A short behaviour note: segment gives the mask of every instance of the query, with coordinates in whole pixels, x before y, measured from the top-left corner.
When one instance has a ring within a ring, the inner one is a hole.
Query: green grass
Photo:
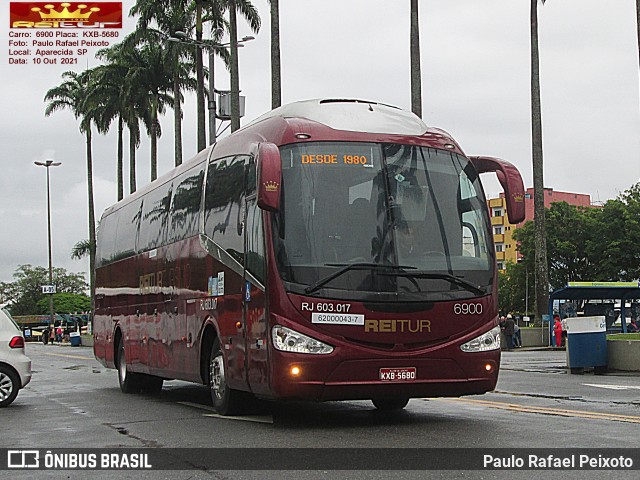
[[[640,333],[628,333],[624,334],[620,333],[622,334],[615,334],[607,335],[607,339],[610,340],[640,340]]]

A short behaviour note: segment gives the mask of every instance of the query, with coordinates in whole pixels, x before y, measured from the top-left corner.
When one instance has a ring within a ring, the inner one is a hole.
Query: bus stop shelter
[[[613,303],[620,302],[620,308],[621,328],[614,327],[613,324],[617,317],[617,313],[612,319],[607,317],[607,331],[618,331],[627,332],[626,317],[632,315],[627,315],[626,303],[635,303],[640,302],[640,284],[637,282],[569,282],[567,286],[555,291],[550,295],[549,304],[549,310],[550,318],[553,318],[554,310],[553,311],[554,301],[593,300],[609,301]],[[550,321],[550,329],[553,330],[553,323]],[[585,316],[591,313],[585,312]],[[629,312],[633,315],[634,312]]]

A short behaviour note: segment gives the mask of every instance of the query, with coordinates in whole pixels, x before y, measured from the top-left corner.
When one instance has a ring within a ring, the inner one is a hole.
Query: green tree
[[[578,207],[570,205],[565,202],[552,203],[550,208],[545,210],[546,226],[546,241],[548,257],[547,269],[549,274],[550,285],[553,290],[563,287],[570,281],[605,281],[601,274],[597,263],[591,254],[596,246],[602,244],[595,234],[599,222],[600,210],[591,208]],[[514,235],[515,239],[520,242],[519,250],[527,260],[528,269],[533,267],[531,259],[535,257],[535,227],[533,222],[527,222],[524,227],[517,230]]]
[[[80,74],[70,71],[62,73],[63,83],[47,91],[44,100],[48,103],[45,109],[45,115],[49,116],[55,111],[67,109],[71,110],[76,119],[80,119],[80,132],[85,135],[88,196],[88,204],[90,255],[90,288],[93,310],[95,294],[95,251],[96,237],[93,180],[92,137],[92,124],[98,117],[98,103],[94,91],[92,79],[93,72],[89,70]]]
[[[90,298],[84,294],[70,293],[64,292],[62,293],[57,293],[53,295],[54,311],[59,314],[69,314],[79,312],[85,312],[90,310],[91,306]],[[36,314],[40,314],[43,315],[49,313],[49,302],[48,298],[43,298],[38,301]]]
[[[499,311],[503,314],[509,313],[522,314],[529,314],[533,304],[533,273],[524,262],[515,263],[511,262],[506,263],[505,270],[499,272],[498,296],[499,296]]]
[[[637,183],[614,199],[607,201],[599,212],[599,221],[595,228],[594,236],[599,240],[591,246],[590,253],[599,267],[600,276],[609,280],[633,281],[640,278],[640,183]]]
[[[129,68],[125,82],[137,93],[136,98],[147,100],[139,105],[139,109],[145,112],[144,119],[149,122],[146,124],[151,143],[150,147],[151,155],[151,182],[157,178],[157,142],[162,133],[160,127],[159,116],[164,112],[166,105],[173,104],[173,100],[169,92],[174,88],[169,65],[170,59],[162,44],[163,39],[151,33],[142,37],[135,32],[126,37],[122,43],[122,48],[126,49]]]
[[[14,280],[8,289],[11,315],[32,315],[40,313],[37,306],[39,301],[43,301],[46,305],[44,313],[48,312],[48,296],[42,293],[41,286],[49,284],[49,275],[48,268],[40,267],[34,267],[29,264],[19,266],[13,275]],[[63,268],[53,268],[53,282],[56,287],[56,292],[83,295],[87,287],[83,273],[69,273]]]

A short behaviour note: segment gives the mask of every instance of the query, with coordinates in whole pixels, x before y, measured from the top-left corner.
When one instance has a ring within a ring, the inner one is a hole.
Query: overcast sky
[[[545,185],[557,190],[590,194],[593,201],[607,201],[640,181],[640,124],[639,73],[634,0],[551,0],[539,9]],[[427,0],[420,2],[420,17],[423,117],[426,123],[449,131],[468,155],[490,155],[508,159],[520,169],[527,187],[531,186],[529,2],[524,0]],[[61,72],[71,69],[58,65],[17,65],[9,63],[9,2],[4,2],[0,16],[3,47],[0,51],[1,81],[0,150],[0,281],[12,281],[12,274],[20,264],[47,266],[46,171],[32,162],[49,158],[64,164],[51,170],[53,263],[74,272],[88,271],[88,261],[70,260],[70,250],[77,241],[88,238],[86,170],[84,139],[71,112],[58,112],[45,119],[43,97],[48,89],[61,83]],[[409,0],[280,0],[283,102],[325,97],[362,98],[410,109],[409,50]],[[270,39],[268,0],[253,0],[264,23],[256,39],[240,50],[241,89],[247,100],[244,124],[270,109]],[[116,200],[116,137],[95,135],[93,145],[96,216]],[[185,160],[196,153],[195,98],[187,95],[183,131]],[[159,175],[173,167],[172,111],[162,121],[164,134],[159,144]],[[149,182],[149,146],[145,139],[138,153],[138,188]],[[228,76],[220,63],[216,68],[216,88],[229,88]],[[484,182],[488,196],[496,196],[500,190],[494,178]],[[91,54],[80,59],[77,71],[98,64]],[[127,18],[121,37],[132,31],[135,21]],[[240,37],[251,33],[241,19],[239,30]],[[123,7],[126,14],[135,2],[124,0]]]

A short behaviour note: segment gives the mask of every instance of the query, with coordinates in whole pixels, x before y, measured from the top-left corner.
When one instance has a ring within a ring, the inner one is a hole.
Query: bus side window
[[[243,221],[242,211],[244,196],[245,168],[245,156],[235,156],[213,161],[209,166],[205,194],[204,231],[206,236],[219,245],[240,264],[244,264],[244,237],[241,230],[238,226]]]
[[[169,243],[181,240],[197,234],[198,226],[198,220],[203,179],[204,173],[201,166],[183,173],[174,183],[174,192],[171,210],[171,219],[168,238]]]
[[[139,251],[143,252],[164,245],[167,239],[167,232],[169,220],[169,209],[171,204],[172,192],[172,184],[169,182],[152,191],[147,194],[143,207],[143,212],[141,220],[141,233],[139,241]]]

